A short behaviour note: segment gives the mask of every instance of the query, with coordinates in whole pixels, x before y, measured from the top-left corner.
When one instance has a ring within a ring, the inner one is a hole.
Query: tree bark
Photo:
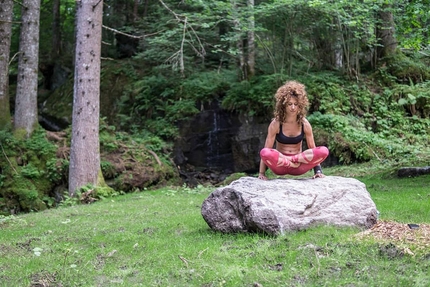
[[[60,16],[60,0],[54,0],[53,3],[53,12],[52,33],[52,51],[51,56],[53,60],[58,59],[56,58],[60,55],[61,47],[61,37]]]
[[[40,14],[40,0],[25,0],[22,2],[21,29],[20,36],[18,74],[15,106],[14,125],[15,134],[20,138],[24,136],[28,138],[34,131],[38,123],[37,101],[38,83],[39,26]]]
[[[72,133],[69,172],[69,195],[74,196],[77,189],[88,184],[95,186],[99,184],[98,174],[100,169],[99,130],[100,88],[100,67],[103,0],[82,0],[76,2],[76,16],[77,18],[76,27],[75,69],[72,125]]]
[[[395,25],[392,12],[388,8],[390,7],[386,4],[382,9],[382,10],[378,12],[379,24],[376,30],[376,36],[380,45],[377,49],[377,54],[378,60],[394,53],[397,48],[397,42],[394,36],[395,30]]]
[[[10,126],[11,122],[10,104],[9,97],[9,65],[11,37],[12,24],[13,6],[13,0],[0,0],[0,130],[3,130]]]
[[[247,37],[247,57],[248,79],[252,78],[255,74],[255,31],[254,33],[255,28],[254,7],[254,0],[247,0],[247,5],[250,12],[250,16],[248,18],[248,23],[249,29]]]
[[[138,19],[138,10],[139,0],[134,0],[133,13],[133,22],[136,22]]]
[[[247,79],[247,73],[245,57],[244,46],[244,39],[239,16],[239,9],[238,4],[236,0],[230,0],[232,6],[233,14],[233,19],[234,29],[237,34],[236,46],[238,58],[239,72],[240,70],[239,80],[243,80]]]
[[[147,16],[148,10],[149,0],[145,0],[144,3],[144,7],[143,18],[146,18]]]

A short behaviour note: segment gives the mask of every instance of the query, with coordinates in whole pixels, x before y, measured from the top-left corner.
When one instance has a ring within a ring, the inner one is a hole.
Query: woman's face
[[[291,97],[287,102],[286,109],[287,109],[287,113],[293,113],[293,114],[298,112],[299,108],[297,99],[295,97]]]

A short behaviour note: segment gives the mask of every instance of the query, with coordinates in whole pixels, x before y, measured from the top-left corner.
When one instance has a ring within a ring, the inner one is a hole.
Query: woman
[[[329,153],[328,149],[324,146],[316,147],[314,139],[311,125],[306,118],[306,109],[309,104],[304,84],[294,81],[288,81],[278,89],[275,95],[276,103],[274,113],[274,118],[268,128],[268,133],[264,147],[260,152],[261,159],[258,179],[268,180],[265,174],[267,166],[277,175],[300,175],[305,173],[314,167],[314,174],[313,178],[324,177],[321,168],[320,163],[324,161]],[[305,137],[308,149],[302,152],[302,142]],[[276,140],[276,149],[273,148]]]

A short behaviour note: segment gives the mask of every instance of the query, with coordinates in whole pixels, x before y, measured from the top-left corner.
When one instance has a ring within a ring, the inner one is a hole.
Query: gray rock
[[[311,179],[274,179],[265,181],[251,177],[243,177],[233,182],[227,186],[216,189],[204,200],[201,210],[202,215],[211,229],[225,233],[246,232],[261,232],[273,235],[278,235],[288,231],[301,230],[317,224],[340,226],[355,226],[365,228],[369,228],[377,222],[377,210],[364,183],[352,178],[347,178],[335,176],[326,176],[325,178]]]
[[[426,166],[424,167],[408,167],[400,168],[398,171],[398,177],[414,177],[427,174],[430,174],[430,166]]]

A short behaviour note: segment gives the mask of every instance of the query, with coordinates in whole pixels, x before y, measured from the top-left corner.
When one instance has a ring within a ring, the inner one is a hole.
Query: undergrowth
[[[75,202],[89,202],[118,195],[127,192],[140,190],[149,187],[154,188],[159,185],[172,184],[178,182],[178,176],[168,156],[172,148],[167,143],[151,133],[142,133],[133,135],[116,131],[115,127],[107,125],[102,118],[100,129],[100,139],[101,169],[104,181],[110,183],[94,187],[83,187],[79,195],[72,199],[68,196],[68,174],[69,158],[68,160],[70,138],[66,137],[71,133],[66,131],[55,136],[55,141],[50,140],[48,132],[41,128],[37,129],[30,139],[19,141],[9,131],[0,131],[0,214],[6,215],[27,212],[37,212],[63,204],[69,205]],[[83,198],[80,194],[86,194]]]

